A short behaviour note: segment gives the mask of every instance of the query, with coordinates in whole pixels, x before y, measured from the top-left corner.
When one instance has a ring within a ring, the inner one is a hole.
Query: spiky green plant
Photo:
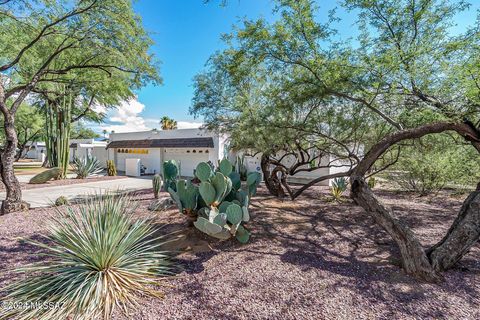
[[[158,285],[161,277],[172,273],[167,252],[161,251],[162,240],[156,235],[158,231],[150,219],[137,219],[132,216],[135,208],[128,196],[103,195],[90,200],[77,207],[67,207],[63,210],[59,209],[49,222],[45,242],[30,242],[44,251],[43,255],[50,258],[17,271],[26,274],[26,278],[18,280],[2,290],[7,293],[3,300],[8,306],[9,302],[26,305],[35,304],[38,308],[18,308],[9,310],[5,309],[0,310],[0,319],[34,319],[38,320],[75,319],[110,319],[115,308],[124,311],[138,303],[139,296],[144,295],[162,297],[162,293],[154,289],[151,285]]]
[[[100,173],[103,169],[100,164],[98,160],[94,157],[92,157],[87,156],[81,158],[75,157],[73,163],[73,170],[77,175],[76,179],[84,179],[91,175]]]
[[[110,176],[116,176],[117,174],[116,165],[115,167],[115,162],[112,160],[107,160],[107,175]]]
[[[338,177],[340,178],[335,178],[333,182],[332,181],[332,186],[331,190],[334,200],[340,202],[343,194],[347,189],[347,187],[348,183],[346,178],[344,177]]]
[[[152,179],[152,185],[155,199],[158,199],[159,195],[159,193],[163,185],[163,181],[160,175],[159,174],[155,174]]]

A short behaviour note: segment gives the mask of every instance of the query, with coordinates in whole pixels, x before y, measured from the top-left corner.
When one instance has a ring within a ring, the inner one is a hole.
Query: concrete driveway
[[[126,177],[121,179],[102,181],[90,182],[75,184],[31,189],[22,191],[22,196],[23,200],[30,204],[32,208],[43,207],[47,207],[52,205],[58,197],[63,196],[67,197],[70,200],[77,198],[83,198],[87,196],[113,191],[132,191],[150,188],[152,187],[151,177]],[[0,192],[0,199],[5,199],[5,192]]]

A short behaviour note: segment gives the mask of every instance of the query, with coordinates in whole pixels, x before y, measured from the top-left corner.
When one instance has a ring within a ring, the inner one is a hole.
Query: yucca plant
[[[75,157],[73,163],[73,170],[77,175],[76,179],[84,179],[91,175],[100,173],[103,169],[101,166],[99,161],[94,157],[92,157],[87,156],[81,158]]]
[[[347,185],[348,185],[347,179],[345,177],[341,177],[339,178],[335,178],[333,182],[332,181],[332,186],[331,190],[334,200],[340,202],[343,194],[347,189]]]
[[[3,300],[7,306],[9,302],[29,306],[33,303],[38,308],[18,308],[10,310],[4,309],[0,310],[0,319],[34,319],[38,320],[57,319],[110,319],[114,311],[118,308],[123,311],[137,304],[139,295],[162,297],[162,293],[154,289],[151,285],[158,285],[161,277],[170,274],[169,253],[159,250],[163,240],[155,235],[158,230],[149,219],[135,219],[132,215],[135,208],[127,196],[103,195],[76,207],[67,207],[63,210],[58,210],[49,223],[45,243],[30,242],[42,249],[49,260],[29,266],[17,271],[26,273],[27,277],[11,284],[2,290],[7,293]]]

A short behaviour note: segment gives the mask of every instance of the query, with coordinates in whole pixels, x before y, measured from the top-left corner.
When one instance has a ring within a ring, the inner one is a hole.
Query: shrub
[[[67,205],[69,204],[69,200],[65,196],[62,196],[58,197],[55,201],[55,206],[60,206]]]
[[[367,182],[368,187],[371,189],[373,189],[375,187],[376,183],[376,181],[375,177],[370,177]]]
[[[45,251],[45,255],[51,259],[17,271],[25,272],[27,277],[6,287],[7,296],[3,300],[18,303],[36,303],[42,306],[54,305],[54,308],[19,308],[1,311],[0,318],[9,319],[13,317],[24,319],[109,319],[114,309],[120,307],[125,311],[136,303],[138,295],[161,297],[161,293],[153,289],[151,285],[156,284],[160,277],[171,273],[167,253],[159,250],[161,243],[154,235],[157,231],[150,220],[133,218],[132,214],[135,209],[128,197],[100,196],[83,204],[76,208],[70,207],[58,211],[48,225],[47,243],[31,242]]]
[[[332,186],[331,191],[333,196],[336,201],[340,201],[343,194],[347,189],[347,184],[348,186],[347,180],[345,177],[341,177],[339,178],[335,178],[332,184]]]
[[[47,182],[52,179],[58,179],[62,173],[62,169],[56,167],[42,172],[36,175],[30,179],[29,183],[34,184],[42,184]]]
[[[91,175],[100,173],[103,170],[98,160],[94,157],[90,157],[86,157],[79,158],[77,157],[74,158],[73,166],[73,170],[77,175],[76,179],[84,179]]]
[[[157,174],[155,174],[152,179],[152,183],[154,195],[155,198],[158,199],[159,193],[163,185],[163,182],[161,176]]]
[[[117,172],[115,164],[113,160],[107,160],[107,175],[110,176],[116,176],[117,174]]]
[[[259,173],[255,172],[248,175],[245,190],[242,189],[240,174],[234,171],[231,163],[226,158],[220,162],[218,170],[214,171],[208,163],[204,162],[199,163],[195,171],[196,179],[201,183],[193,183],[192,181],[180,180],[176,181],[176,189],[170,188],[167,190],[176,203],[179,211],[195,221],[194,226],[201,231],[211,236],[224,240],[228,239],[233,236],[240,242],[245,243],[249,241],[250,233],[242,224],[249,221],[250,217],[248,210],[250,197],[254,195],[261,178]]]

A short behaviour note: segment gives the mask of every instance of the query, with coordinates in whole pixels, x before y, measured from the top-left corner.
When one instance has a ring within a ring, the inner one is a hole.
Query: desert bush
[[[180,180],[176,181],[176,189],[169,188],[168,190],[171,196],[175,201],[180,212],[184,214],[194,221],[194,226],[201,231],[213,237],[224,240],[231,238],[233,235],[239,241],[243,243],[249,242],[250,232],[244,227],[243,223],[249,221],[250,217],[248,210],[251,195],[255,195],[257,187],[260,181],[260,174],[256,172],[248,174],[246,183],[245,190],[242,189],[242,185],[239,173],[234,171],[231,163],[226,158],[219,163],[217,170],[212,170],[211,166],[205,162],[199,163],[195,170],[196,180],[201,183],[193,183],[192,181]]]
[[[55,167],[42,172],[36,175],[30,179],[29,183],[32,184],[42,184],[47,182],[52,179],[56,179],[60,176],[62,172],[62,168],[57,168]]]
[[[333,197],[335,201],[340,201],[343,194],[347,189],[347,187],[348,183],[346,178],[344,177],[338,177],[340,178],[335,178],[333,182],[332,183],[331,192]]]
[[[371,189],[373,189],[375,187],[376,183],[376,178],[374,177],[370,177],[367,182],[368,187]]]
[[[55,201],[55,206],[60,206],[67,205],[69,204],[69,200],[65,196],[62,196],[58,197]]]
[[[470,146],[460,143],[452,143],[453,138],[445,134],[443,135],[431,136],[416,140],[412,144],[402,148],[400,158],[393,168],[393,172],[388,175],[391,181],[395,183],[404,190],[416,192],[422,195],[437,191],[445,187],[461,188],[473,188],[480,178],[480,163],[474,149]]]
[[[110,176],[116,176],[117,174],[117,172],[115,164],[113,160],[107,160],[107,175]]]
[[[91,157],[88,156],[86,157],[79,158],[77,157],[74,158],[73,166],[73,170],[77,175],[76,179],[84,179],[92,175],[97,174],[103,170],[99,162],[95,157]]]
[[[120,308],[125,311],[136,303],[139,296],[144,295],[159,297],[162,295],[150,285],[157,284],[160,277],[169,274],[171,270],[167,253],[160,250],[161,240],[155,236],[157,230],[150,220],[133,218],[135,207],[127,196],[117,197],[104,195],[90,200],[76,208],[59,209],[48,225],[47,243],[31,242],[41,249],[49,259],[19,270],[26,274],[26,278],[18,280],[6,288],[4,300],[20,304],[35,303],[39,306],[55,306],[51,308],[18,308],[9,310],[1,309],[0,319],[16,318],[21,319],[110,319],[115,308]]]

